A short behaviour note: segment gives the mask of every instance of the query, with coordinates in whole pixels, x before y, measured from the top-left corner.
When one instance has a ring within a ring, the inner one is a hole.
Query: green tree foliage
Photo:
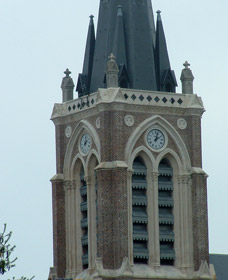
[[[6,233],[6,224],[4,224],[4,228],[3,233],[0,233],[0,274],[3,274],[8,271],[13,267],[16,265],[14,264],[17,259],[18,258],[16,258],[11,261],[10,257],[15,248],[15,246],[11,246],[9,243],[9,241],[12,235],[12,232]]]
[[[14,250],[17,247],[15,246],[11,246],[9,243],[10,239],[12,235],[12,232],[6,233],[6,224],[4,224],[4,228],[3,233],[0,233],[0,274],[2,274],[2,275],[8,271],[13,267],[15,266],[15,260],[16,262],[17,258],[14,258],[11,262],[11,255]],[[30,280],[34,279],[34,275],[32,278],[27,278],[23,276],[19,279],[14,277],[13,278],[12,280]]]

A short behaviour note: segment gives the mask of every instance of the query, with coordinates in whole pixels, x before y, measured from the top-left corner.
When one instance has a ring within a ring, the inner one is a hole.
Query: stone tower
[[[83,70],[79,75],[77,83],[78,99],[73,98],[74,83],[67,68],[62,84],[63,102],[54,106],[52,117],[56,130],[56,140],[57,174],[52,178],[53,198],[54,266],[51,270],[49,279],[177,279],[214,279],[213,266],[209,265],[207,207],[207,176],[202,167],[201,134],[201,120],[204,110],[202,99],[193,93],[193,76],[188,63],[185,63],[181,78],[183,93],[176,93],[176,77],[171,69],[160,11],[157,12],[157,22],[155,26],[151,0],[101,0],[96,38],[94,28],[93,15],[90,19]]]

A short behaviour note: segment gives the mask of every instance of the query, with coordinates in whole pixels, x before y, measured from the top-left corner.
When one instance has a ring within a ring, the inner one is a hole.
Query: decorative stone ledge
[[[194,174],[200,175],[204,175],[207,179],[208,175],[202,168],[196,167],[192,167],[192,175],[196,175]]]
[[[84,280],[108,278],[113,279],[127,278],[136,279],[154,279],[159,280],[157,279],[178,280],[199,280],[203,279],[208,280],[214,280],[215,272],[214,274],[213,265],[210,265],[210,269],[206,262],[202,262],[201,265],[200,270],[194,273],[192,271],[192,275],[187,275],[183,273],[178,269],[174,267],[166,266],[161,266],[155,269],[152,268],[146,265],[130,265],[128,258],[124,258],[124,259],[120,268],[115,270],[108,269],[104,269],[102,259],[96,259],[94,268],[86,270],[79,274],[75,280],[83,279]]]
[[[112,162],[102,162],[95,168],[96,170],[103,169],[109,169],[122,168],[126,168],[127,170],[128,166],[124,161],[114,161]]]
[[[57,174],[53,176],[50,180],[52,182],[60,181],[64,181],[64,175],[62,174]]]
[[[55,104],[51,118],[52,120],[56,118],[71,115],[78,112],[86,110],[90,108],[95,107],[99,104],[112,103],[112,102],[125,104],[136,105],[142,105],[154,107],[154,106],[158,107],[173,108],[190,109],[198,111],[202,113],[205,111],[201,98],[194,94],[181,94],[162,92],[158,92],[139,90],[130,89],[114,88],[109,88],[107,89],[98,89],[98,92],[61,104]]]

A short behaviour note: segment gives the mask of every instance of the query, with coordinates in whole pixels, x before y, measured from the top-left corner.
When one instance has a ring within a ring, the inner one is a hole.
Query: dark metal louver
[[[132,209],[133,231],[133,245],[134,263],[146,263],[149,257],[149,253],[147,245],[148,239],[147,222],[148,224],[147,205],[147,193],[146,195],[147,187],[147,182],[146,178],[147,170],[144,164],[140,158],[136,158],[133,165],[133,169],[134,169],[132,177]]]
[[[158,190],[158,194],[159,220],[160,244],[160,259],[161,265],[174,265],[175,256],[174,245],[175,238],[173,230],[174,221],[173,210],[174,203],[173,200],[173,180],[172,182],[173,171],[167,160],[162,160],[159,166]]]

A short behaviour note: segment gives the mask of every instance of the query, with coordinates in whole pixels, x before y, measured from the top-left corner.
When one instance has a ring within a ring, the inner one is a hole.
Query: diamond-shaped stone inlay
[[[179,98],[177,102],[181,105],[183,102],[181,98],[180,99]]]
[[[81,107],[82,105],[82,109],[85,105],[85,102],[83,100]]]
[[[147,99],[150,103],[152,99],[150,95],[147,97]]]
[[[68,109],[69,113],[71,110],[71,106],[69,106]]]
[[[154,100],[158,103],[160,100],[160,99],[157,95]]]
[[[131,97],[134,102],[136,98],[136,97],[133,93],[133,95]]]
[[[92,105],[93,105],[95,101],[94,100],[93,98],[91,101]]]
[[[78,109],[82,106],[78,103],[77,108],[78,106]]]
[[[125,99],[128,99],[130,97],[125,93],[124,95]]]
[[[172,97],[170,100],[170,101],[173,105],[175,103],[175,99]]]
[[[165,103],[168,101],[166,97],[165,96],[162,100],[164,104]]]
[[[139,97],[140,101],[143,101],[144,99],[143,95],[140,95]]]
[[[76,109],[76,105],[74,103],[73,108],[74,111]]]

